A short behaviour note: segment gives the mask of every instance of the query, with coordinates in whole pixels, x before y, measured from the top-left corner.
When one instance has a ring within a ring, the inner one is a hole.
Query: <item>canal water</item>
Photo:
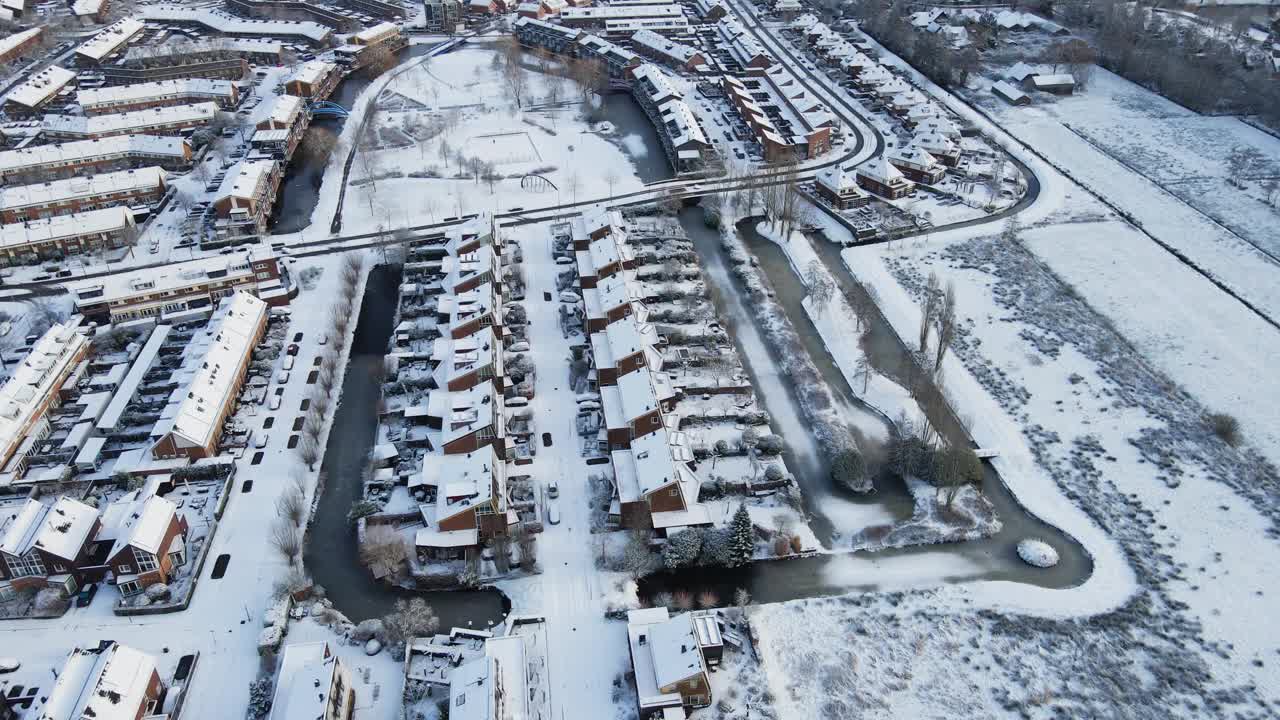
[[[342,387],[342,394],[328,439],[321,472],[327,481],[308,531],[304,562],[314,581],[325,588],[335,607],[354,622],[385,615],[399,598],[422,597],[435,609],[443,627],[484,627],[501,621],[506,611],[505,598],[497,590],[416,592],[392,587],[374,580],[360,561],[353,526],[346,521],[350,506],[362,496],[361,476],[370,450],[375,441],[385,352],[394,326],[401,274],[399,266],[378,265],[370,273],[352,345],[349,363]]]

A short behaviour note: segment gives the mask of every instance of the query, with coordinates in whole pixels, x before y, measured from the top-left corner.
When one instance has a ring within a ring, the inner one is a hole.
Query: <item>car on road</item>
[[[97,592],[99,587],[98,583],[93,583],[83,587],[76,596],[76,606],[81,608],[88,607],[91,603]]]
[[[287,354],[290,356],[296,356],[300,350],[300,346],[295,343],[289,345],[286,350]]]
[[[268,443],[269,438],[267,434],[263,433],[264,434],[259,435],[255,443],[255,447],[259,449],[265,448]]]
[[[272,411],[278,411],[281,405],[281,397],[277,395],[271,398],[269,405],[269,409]]]
[[[290,375],[289,371],[282,371],[278,373],[277,382],[283,385],[288,383]]]
[[[305,334],[301,332],[297,332],[293,339],[293,343],[298,343],[302,342],[304,335]]]
[[[548,483],[547,488],[547,493],[550,498],[556,498],[559,496],[558,481],[553,480]]]
[[[0,658],[0,674],[12,673],[16,671],[21,667],[21,663],[18,659],[9,657]]]
[[[552,503],[547,506],[547,519],[550,524],[557,525],[560,523],[560,515],[557,504]]]

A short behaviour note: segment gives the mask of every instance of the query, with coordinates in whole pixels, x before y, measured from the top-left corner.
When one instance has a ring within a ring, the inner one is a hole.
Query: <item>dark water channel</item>
[[[401,272],[398,266],[377,266],[371,271],[358,320],[340,401],[329,436],[321,470],[327,482],[308,531],[305,564],[314,581],[324,587],[336,608],[355,621],[386,615],[397,599],[417,596],[425,598],[440,618],[442,627],[486,627],[503,619],[505,598],[497,591],[417,592],[396,588],[377,582],[360,562],[353,528],[345,518],[352,504],[362,496],[361,477],[368,455],[376,437],[377,413],[384,356],[395,322]]]

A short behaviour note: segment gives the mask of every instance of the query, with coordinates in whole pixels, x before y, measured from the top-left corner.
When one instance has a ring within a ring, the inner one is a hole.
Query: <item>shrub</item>
[[[760,437],[757,443],[756,449],[761,455],[768,456],[773,456],[780,455],[785,449],[785,444],[781,437],[773,434],[768,434]]]
[[[1239,432],[1239,422],[1234,416],[1224,413],[1213,413],[1207,416],[1207,422],[1215,435],[1232,447],[1237,446],[1241,440]]]

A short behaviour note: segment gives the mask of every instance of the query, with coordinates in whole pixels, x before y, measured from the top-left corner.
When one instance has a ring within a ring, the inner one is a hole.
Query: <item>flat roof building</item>
[[[0,188],[0,222],[16,223],[28,220],[76,213],[100,208],[153,202],[159,200],[166,188],[166,173],[163,168],[155,166],[53,181],[40,184]]]
[[[75,52],[76,63],[82,65],[99,65],[111,56],[123,51],[128,44],[144,31],[144,24],[136,19],[129,17],[118,21],[97,33],[78,47]]]
[[[72,84],[76,77],[75,72],[58,66],[49,66],[32,76],[9,92],[5,97],[3,106],[6,113],[18,117],[29,117],[40,114],[42,110]]]
[[[94,251],[104,248],[116,248],[132,245],[136,240],[137,230],[132,211],[124,207],[114,207],[17,223],[8,223],[0,226],[0,261],[4,264],[29,264],[43,259]]]
[[[147,22],[155,24],[188,24],[197,25],[226,36],[245,37],[281,38],[294,41],[301,41],[318,46],[329,45],[333,35],[332,28],[314,22],[302,21],[258,20],[239,17],[213,8],[199,8],[169,4],[142,6],[137,14]]]
[[[71,140],[107,137],[132,134],[177,135],[183,131],[205,126],[213,122],[219,111],[219,106],[211,101],[193,104],[162,107],[151,107],[147,109],[85,117],[76,115],[45,115],[41,123],[46,135],[52,139]]]
[[[151,135],[114,135],[107,137],[45,145],[39,145],[13,150],[0,151],[0,179],[11,184],[21,180],[35,181],[88,173],[94,174],[118,169],[151,165],[174,169],[190,166],[192,159],[192,151],[189,142],[182,138]]]
[[[239,100],[239,88],[231,81],[193,78],[139,83],[91,89],[81,89],[77,94],[77,100],[87,115],[96,115],[134,111],[156,107],[213,102],[223,109],[236,105]]]

